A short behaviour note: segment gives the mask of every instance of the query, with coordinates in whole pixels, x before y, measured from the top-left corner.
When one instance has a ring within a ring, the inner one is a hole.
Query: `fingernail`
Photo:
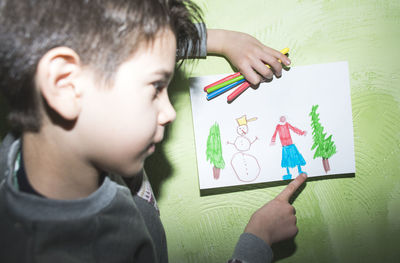
[[[285,62],[287,66],[291,64],[291,61],[289,60],[285,60]]]

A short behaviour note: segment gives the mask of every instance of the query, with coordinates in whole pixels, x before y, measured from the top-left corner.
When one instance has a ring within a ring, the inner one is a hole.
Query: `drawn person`
[[[289,168],[293,168],[297,166],[299,175],[300,174],[305,172],[301,170],[301,166],[305,166],[306,162],[303,157],[300,153],[295,145],[292,141],[290,130],[291,130],[297,134],[305,136],[307,131],[303,131],[289,124],[286,120],[286,116],[281,116],[280,119],[281,124],[277,125],[274,133],[271,140],[271,145],[275,145],[276,137],[277,133],[279,133],[279,137],[282,145],[282,156],[281,167],[287,169],[287,174],[283,176],[283,180],[288,180],[292,178],[292,175],[290,173]]]
[[[238,136],[233,143],[228,141],[227,140],[227,144],[231,144],[235,147],[238,152],[233,155],[231,161],[231,165],[236,175],[240,181],[247,182],[254,181],[258,176],[260,172],[260,167],[257,159],[252,155],[245,153],[246,151],[250,150],[251,145],[258,139],[257,135],[252,142],[246,135],[248,132],[248,122],[257,120],[256,116],[255,118],[247,119],[246,114],[241,117],[236,119],[238,125],[237,130]]]

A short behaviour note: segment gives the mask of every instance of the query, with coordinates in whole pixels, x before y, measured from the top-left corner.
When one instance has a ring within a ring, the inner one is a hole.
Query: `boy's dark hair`
[[[197,53],[200,46],[200,37],[193,22],[203,22],[199,8],[189,0],[0,0],[0,89],[8,102],[9,106],[8,118],[12,129],[17,132],[28,131],[39,131],[41,124],[39,109],[39,103],[42,97],[38,94],[34,79],[37,66],[42,56],[52,48],[63,46],[73,49],[79,55],[83,65],[88,65],[93,69],[106,81],[111,81],[117,67],[136,51],[140,43],[152,41],[160,30],[169,28],[176,34],[178,50],[183,50],[184,57],[189,57]],[[193,44],[193,48],[188,49],[189,42]]]

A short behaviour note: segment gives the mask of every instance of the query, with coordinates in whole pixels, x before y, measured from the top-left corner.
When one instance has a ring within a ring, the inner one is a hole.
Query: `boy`
[[[13,133],[4,139],[0,152],[0,258],[2,262],[156,262],[168,262],[165,235],[155,208],[138,195],[132,196],[128,188],[112,182],[109,178],[114,174],[124,177],[132,185],[142,169],[145,158],[154,152],[155,144],[162,140],[164,127],[175,119],[175,112],[168,99],[167,87],[173,75],[176,51],[184,57],[197,56],[201,41],[197,29],[191,21],[201,21],[197,8],[188,1],[172,0],[75,0],[22,1],[0,0],[1,91],[9,102],[9,118]],[[306,178],[298,177],[276,198],[253,215],[235,249],[234,258],[253,262],[272,257],[270,244],[292,236],[297,232],[293,207],[288,204],[289,197]],[[151,189],[144,179],[139,191],[152,202]],[[212,43],[213,37],[209,37],[210,52],[220,48]],[[263,77],[269,77],[272,72],[262,72]],[[275,74],[279,74],[279,66],[275,65]]]

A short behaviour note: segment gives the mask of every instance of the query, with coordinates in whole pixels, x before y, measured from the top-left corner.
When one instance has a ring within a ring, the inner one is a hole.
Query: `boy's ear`
[[[41,94],[46,101],[49,107],[57,113],[63,118],[67,120],[75,120],[78,116],[81,110],[81,92],[78,79],[82,69],[79,56],[75,51],[67,47],[57,47],[48,51],[39,61],[36,73],[36,82]]]

